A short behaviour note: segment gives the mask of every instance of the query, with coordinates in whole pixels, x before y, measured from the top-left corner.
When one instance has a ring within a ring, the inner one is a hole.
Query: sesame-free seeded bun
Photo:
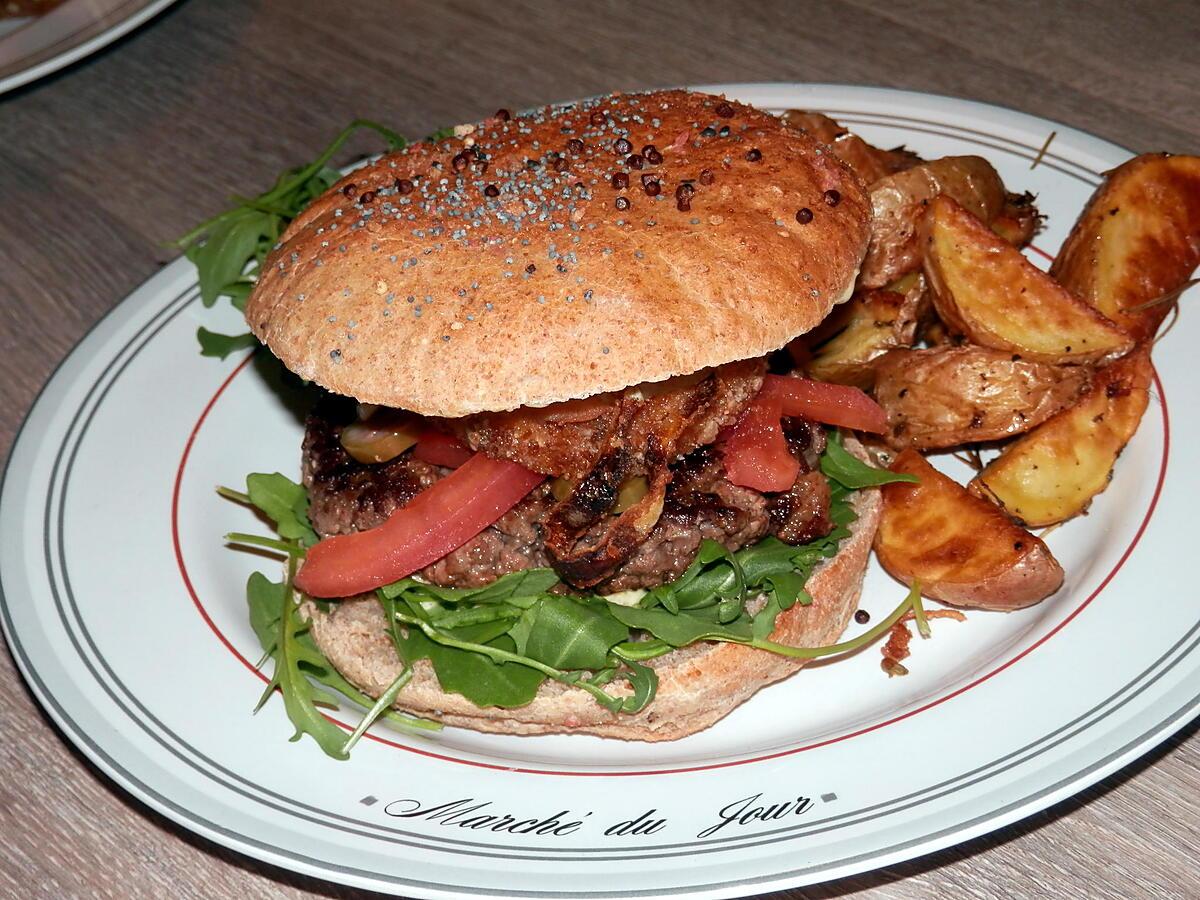
[[[450,417],[548,404],[658,380],[773,351],[818,324],[851,291],[869,236],[870,201],[850,170],[809,137],[763,111],[706,94],[665,91],[602,97],[512,118],[504,111],[455,137],[389,154],[345,177],[294,220],[266,264],[245,311],[253,332],[295,373],[339,394],[427,415]]]
[[[471,730],[509,734],[573,733],[642,741],[672,741],[707,728],[766,686],[796,673],[806,662],[732,643],[700,642],[651,661],[660,680],[656,696],[646,708],[636,714],[617,714],[604,709],[584,690],[546,681],[531,702],[515,709],[479,708],[459,694],[443,692],[428,659],[413,662],[413,677],[396,698],[395,708]],[[813,603],[795,606],[779,615],[771,640],[795,647],[821,647],[838,640],[856,609],[881,506],[879,491],[875,488],[855,492],[851,503],[858,518],[850,525],[851,535],[841,543],[837,555],[823,562],[805,584]],[[388,632],[380,604],[372,597],[341,601],[326,614],[310,602],[303,609],[312,621],[312,636],[325,657],[344,675],[373,698],[381,695],[401,672],[401,665]],[[630,690],[623,681],[605,689],[622,696]],[[849,438],[846,445],[862,456],[861,446]]]

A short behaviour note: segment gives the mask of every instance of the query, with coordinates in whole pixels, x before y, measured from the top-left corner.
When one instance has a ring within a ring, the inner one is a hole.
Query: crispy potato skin
[[[1135,432],[1147,407],[1153,374],[1148,346],[1144,345],[1135,352],[1097,371],[1084,398],[1018,439],[978,474],[968,486],[972,493],[992,501],[1011,516],[1029,526],[1039,527],[1066,520],[1086,510],[1095,496],[1107,487],[1118,455]]]
[[[1127,329],[1139,341],[1153,335],[1172,305],[1167,302],[1139,310],[1135,307],[1176,291],[1200,263],[1200,157],[1148,154],[1136,157],[1111,172],[1092,197],[1049,270],[1063,286]]]
[[[872,361],[892,348],[910,347],[914,343],[918,324],[924,308],[926,295],[923,278],[918,274],[906,293],[889,290],[870,290],[857,293],[845,304],[823,323],[823,333],[827,326],[834,334],[815,350],[806,366],[807,375],[815,379],[869,389],[874,381],[875,371]]]
[[[924,271],[929,282],[936,311],[949,328],[974,343],[1049,363],[1093,363],[1120,355],[1131,349],[1134,342],[1124,331],[1087,304],[1074,297],[1026,259],[1017,248],[989,229],[981,220],[945,194],[933,200],[921,229],[924,246]]]
[[[994,506],[968,493],[964,488],[935,469],[912,449],[901,452],[890,467],[895,472],[906,472],[920,478],[917,484],[894,483],[883,487],[883,511],[874,546],[880,562],[889,573],[906,584],[918,578],[923,595],[959,606],[1007,611],[1035,604],[1060,588],[1064,572],[1044,542],[1013,523]]]
[[[922,251],[918,227],[928,205],[938,195],[948,195],[985,222],[990,222],[1003,208],[1006,195],[1002,181],[990,163],[977,156],[943,157],[879,179],[870,186],[873,215],[870,244],[860,272],[858,285],[863,288],[879,288],[920,267]]]
[[[891,350],[876,360],[875,400],[888,412],[888,443],[895,448],[935,449],[1004,438],[1031,429],[1076,400],[1090,382],[1091,371],[1083,367],[1063,367],[1025,360],[1005,351],[968,345],[916,350]]]
[[[912,166],[921,161],[916,155],[902,149],[886,150],[874,147],[829,117],[817,112],[802,110],[787,110],[780,116],[784,122],[805,132],[830,147],[836,157],[848,165],[865,184],[870,184],[885,176]]]

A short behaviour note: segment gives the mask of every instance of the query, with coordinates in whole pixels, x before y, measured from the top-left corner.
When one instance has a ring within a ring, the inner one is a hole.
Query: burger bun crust
[[[293,221],[265,265],[245,311],[252,331],[295,373],[332,391],[368,402],[443,417],[539,406],[651,382],[774,351],[822,321],[833,306],[849,297],[869,236],[870,199],[852,172],[817,142],[768,113],[720,97],[677,91],[613,95],[461,128],[459,136],[394,152],[348,174]]]

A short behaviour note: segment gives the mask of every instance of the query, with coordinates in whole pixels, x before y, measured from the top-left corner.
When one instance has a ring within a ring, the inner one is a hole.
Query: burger
[[[294,220],[271,255],[245,310],[251,328],[287,368],[324,391],[305,426],[302,470],[316,542],[295,577],[316,646],[350,682],[404,711],[481,731],[521,734],[564,732],[649,741],[676,739],[711,725],[760,689],[794,673],[808,658],[797,650],[836,642],[856,607],[880,503],[875,489],[852,490],[826,474],[862,450],[830,426],[873,429],[880,411],[854,390],[792,376],[782,349],[850,296],[869,241],[871,206],[861,182],[825,147],[772,115],[721,97],[681,91],[610,95],[515,116],[504,110],[455,134],[383,156],[343,178]]]

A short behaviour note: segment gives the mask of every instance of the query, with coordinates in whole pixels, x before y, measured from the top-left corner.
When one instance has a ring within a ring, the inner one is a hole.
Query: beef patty
[[[734,551],[773,533],[789,543],[800,543],[828,533],[832,526],[828,518],[829,490],[823,476],[813,470],[825,438],[820,428],[799,418],[786,421],[789,445],[802,463],[802,473],[789,492],[767,495],[726,481],[719,457],[711,447],[698,448],[674,464],[662,514],[650,535],[624,563],[596,589],[603,593],[656,586],[680,576],[695,558],[702,540],[710,539]],[[303,445],[303,480],[310,497],[309,518],[322,538],[373,528],[451,470],[403,455],[383,464],[364,464],[353,459],[340,444],[341,429],[356,418],[354,403],[328,394],[308,417]],[[445,586],[468,587],[483,585],[515,570],[552,565],[542,544],[541,524],[556,502],[547,483],[539,486],[494,524],[444,558],[417,573],[430,582]]]

